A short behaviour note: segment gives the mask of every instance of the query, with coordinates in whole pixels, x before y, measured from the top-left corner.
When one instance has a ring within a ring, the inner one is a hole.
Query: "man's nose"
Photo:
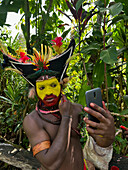
[[[52,92],[52,88],[49,86],[47,86],[46,91],[47,89],[47,93],[49,96]]]

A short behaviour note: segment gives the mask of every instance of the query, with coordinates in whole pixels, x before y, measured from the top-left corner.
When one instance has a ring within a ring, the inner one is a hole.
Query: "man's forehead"
[[[39,78],[36,82],[37,84],[44,83],[42,84],[49,82],[53,82],[57,81],[59,83],[56,77],[51,77],[47,78],[49,77],[45,78],[47,77],[44,78],[43,77]]]
[[[41,81],[46,80],[53,78],[55,78],[55,76],[43,75],[45,76],[41,76],[35,81],[40,81],[43,80]]]

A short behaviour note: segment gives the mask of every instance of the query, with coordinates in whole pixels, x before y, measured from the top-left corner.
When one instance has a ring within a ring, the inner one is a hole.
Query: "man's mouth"
[[[54,95],[48,95],[50,96],[45,96],[44,100],[47,102],[53,102],[55,100],[56,96]]]
[[[54,98],[50,98],[44,101],[48,102],[51,102],[55,99]]]

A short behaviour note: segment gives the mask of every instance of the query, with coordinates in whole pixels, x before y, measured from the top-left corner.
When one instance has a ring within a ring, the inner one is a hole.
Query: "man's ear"
[[[28,95],[28,99],[29,98],[35,99],[34,98],[36,95],[35,87],[31,87],[33,88],[30,88]]]
[[[66,86],[67,82],[68,84],[69,78],[70,77],[68,77],[64,78],[64,79],[60,81],[60,83],[62,86]]]

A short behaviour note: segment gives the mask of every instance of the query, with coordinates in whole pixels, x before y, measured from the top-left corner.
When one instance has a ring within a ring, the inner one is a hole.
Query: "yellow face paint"
[[[61,88],[60,84],[56,78],[50,78],[52,79],[45,80],[41,81],[43,80],[37,80],[36,83],[36,88],[37,94],[39,97],[39,98],[43,100],[44,99],[46,95],[50,95],[52,94],[58,97],[60,94]]]

